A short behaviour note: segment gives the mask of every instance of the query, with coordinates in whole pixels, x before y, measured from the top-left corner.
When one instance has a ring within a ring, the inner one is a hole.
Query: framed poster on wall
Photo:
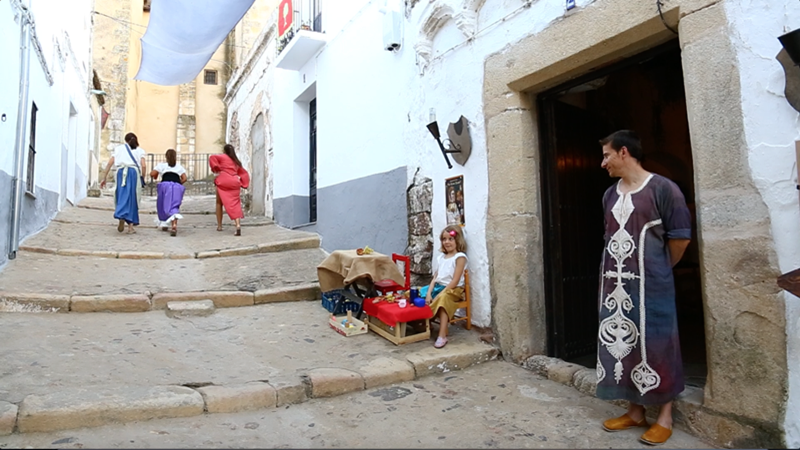
[[[464,209],[464,190],[463,175],[445,179],[446,209],[446,219],[447,225],[459,225],[464,226],[465,222]]]

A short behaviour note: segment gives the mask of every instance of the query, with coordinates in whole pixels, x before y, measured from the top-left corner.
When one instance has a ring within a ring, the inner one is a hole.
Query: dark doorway
[[[705,375],[705,339],[694,199],[693,167],[682,72],[680,49],[675,41],[603,69],[539,95],[542,138],[542,175],[548,339],[549,355],[595,367],[598,319],[599,262],[603,251],[603,216],[601,200],[605,190],[615,182],[601,167],[601,149],[597,140],[619,129],[633,129],[640,135],[645,153],[644,169],[672,179],[683,192],[693,218],[692,242],[681,261],[674,269],[681,348],[686,369],[687,385],[703,386]]]
[[[316,130],[317,132],[316,121],[317,110],[316,103],[316,98],[310,102],[309,115],[310,132],[309,141],[310,146],[309,161],[309,222],[316,222],[317,218],[317,147]]]

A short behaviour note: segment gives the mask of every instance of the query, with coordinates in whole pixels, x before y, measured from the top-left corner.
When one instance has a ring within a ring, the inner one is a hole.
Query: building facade
[[[12,241],[16,235],[16,246],[23,238],[43,229],[65,203],[73,204],[85,197],[91,176],[91,167],[97,165],[97,138],[99,104],[93,89],[91,17],[92,1],[78,0],[74,2],[45,2],[33,0],[11,0],[0,3],[0,26],[4,31],[0,44],[0,57],[5,64],[0,76],[0,141],[4,150],[0,156],[0,229],[0,266],[16,251]],[[20,229],[14,234],[14,184],[19,166],[21,184]],[[22,43],[27,50],[29,62],[26,70],[20,55]],[[22,135],[22,147],[16,146],[18,125]],[[27,102],[21,92],[21,81],[27,85]],[[30,32],[22,32],[28,23]],[[24,43],[21,36],[29,36]]]
[[[162,159],[166,149],[173,148],[181,155],[219,153],[224,145],[227,117],[222,99],[231,70],[231,59],[234,54],[231,41],[223,43],[194,81],[178,86],[162,86],[134,79],[141,59],[141,38],[145,33],[149,20],[150,0],[95,0],[94,28],[94,64],[106,95],[105,109],[109,118],[101,133],[101,158],[104,165],[115,146],[121,144],[127,132],[136,132],[142,148]],[[184,165],[194,160],[188,158],[183,160]]]
[[[778,36],[800,26],[800,11],[792,0],[671,0],[667,2],[630,2],[623,0],[531,1],[433,0],[329,2],[293,2],[294,33],[287,40],[282,5],[228,85],[229,140],[265,152],[266,175],[259,179],[267,212],[281,225],[320,232],[325,250],[362,247],[417,256],[415,271],[424,275],[439,244],[437,235],[447,222],[452,179],[462,175],[460,210],[469,247],[475,325],[491,327],[506,359],[520,363],[533,355],[548,355],[592,366],[596,347],[598,265],[603,248],[600,198],[613,181],[600,168],[600,138],[619,128],[636,129],[643,138],[647,169],[675,180],[687,199],[694,221],[693,242],[675,272],[679,320],[688,384],[703,393],[696,406],[678,413],[693,431],[725,446],[800,446],[800,371],[794,362],[800,358],[800,300],[777,287],[776,277],[800,266],[800,237],[795,152],[798,113],[786,102]],[[462,116],[467,119],[473,149],[468,160],[449,169],[426,125],[437,119],[442,134]]]

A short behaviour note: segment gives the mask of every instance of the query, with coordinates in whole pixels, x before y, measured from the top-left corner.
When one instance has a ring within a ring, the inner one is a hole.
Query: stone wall
[[[419,176],[419,171],[416,172],[412,185],[407,188],[408,232],[408,247],[406,253],[411,259],[411,286],[418,286],[428,285],[431,281],[432,271],[432,259],[434,251],[434,245],[431,213],[433,194],[433,181],[429,178]]]
[[[128,92],[128,55],[130,47],[131,28],[104,16],[93,16],[93,32],[95,36],[93,40],[93,65],[102,83],[103,91],[107,93],[105,107],[109,115],[106,126],[101,132],[100,141],[100,161],[107,161],[110,156],[110,150],[123,142],[125,131],[125,108]],[[95,10],[113,17],[120,21],[131,22],[131,0],[95,0]]]
[[[686,0],[670,2],[663,13],[666,22],[679,29],[695,176],[696,197],[708,360],[708,377],[701,414],[693,415],[693,429],[722,445],[738,447],[780,446],[787,391],[786,335],[783,299],[775,285],[778,268],[768,211],[751,177],[744,133],[744,116],[736,60],[731,41],[731,31],[721,0]],[[484,97],[490,193],[487,225],[494,329],[504,355],[517,362],[529,355],[546,353],[546,327],[542,268],[546,263],[542,254],[538,134],[538,119],[534,101],[536,94],[603,65],[623,59],[675,38],[649,3],[608,0],[568,12],[564,18],[489,57],[485,62]],[[722,434],[736,438],[719,441]]]
[[[179,103],[177,127],[177,133],[176,150],[179,154],[184,153],[194,153],[195,149],[196,125],[195,107],[196,103],[195,97],[196,93],[196,86],[194,81],[179,86]]]

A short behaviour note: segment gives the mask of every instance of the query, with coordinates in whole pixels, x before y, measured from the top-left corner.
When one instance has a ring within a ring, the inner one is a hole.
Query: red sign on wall
[[[293,9],[292,0],[282,0],[279,6],[278,11],[279,11],[278,24],[279,37],[281,37],[291,28],[293,21]]]

